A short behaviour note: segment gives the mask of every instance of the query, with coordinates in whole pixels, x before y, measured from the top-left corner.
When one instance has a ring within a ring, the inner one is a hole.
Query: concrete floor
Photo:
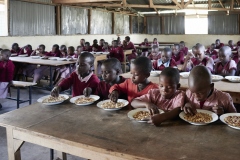
[[[24,143],[24,144],[21,149],[21,154],[22,160],[49,160],[50,158],[50,150],[51,149],[40,146],[29,143]],[[6,131],[5,128],[1,127],[0,128],[0,160],[8,160],[7,147],[6,135]],[[0,114],[4,114],[5,113],[16,109],[16,101],[14,101],[6,99],[0,99],[0,102],[4,108],[0,109]],[[32,92],[33,98],[32,96],[33,103],[37,102],[37,99],[50,93],[49,91],[41,90],[42,89],[33,88]],[[28,91],[26,88],[22,88],[20,92],[21,98],[28,98]],[[83,160],[82,158],[76,157],[71,155],[67,155],[67,159],[70,160]],[[16,97],[16,89],[12,88],[14,89],[11,88],[12,97]],[[29,105],[29,103],[27,102],[22,104],[21,103],[20,107],[24,107]]]

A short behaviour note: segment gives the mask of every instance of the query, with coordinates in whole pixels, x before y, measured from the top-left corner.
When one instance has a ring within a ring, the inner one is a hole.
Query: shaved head
[[[199,85],[201,86],[203,84],[210,84],[212,83],[211,78],[211,74],[209,70],[204,66],[197,66],[193,68],[190,73],[189,78],[189,86],[195,86]]]
[[[223,54],[228,56],[231,55],[232,52],[230,47],[228,46],[224,46],[219,50],[219,54],[221,51]]]
[[[200,44],[198,45],[196,45],[196,49],[201,51],[202,52],[206,51],[205,50],[205,49],[204,45]]]

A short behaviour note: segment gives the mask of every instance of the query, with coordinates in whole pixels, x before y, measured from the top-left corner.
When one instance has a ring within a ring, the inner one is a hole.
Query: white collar
[[[170,63],[170,60],[165,63],[163,63],[161,59],[158,59],[158,67],[162,65],[166,66],[164,67],[169,67]]]

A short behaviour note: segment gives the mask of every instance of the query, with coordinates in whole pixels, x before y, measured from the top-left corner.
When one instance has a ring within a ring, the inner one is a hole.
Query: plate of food
[[[235,129],[240,130],[240,113],[227,113],[222,115],[221,114],[220,119],[221,121],[226,124],[230,127]]]
[[[39,56],[31,56],[32,59],[39,59],[41,57]]]
[[[59,57],[50,57],[47,59],[52,60],[58,60]]]
[[[161,73],[161,71],[157,71],[155,70],[150,72],[150,76],[154,77],[158,77]]]
[[[150,115],[151,117],[149,110],[146,108],[138,108],[133,110],[132,110],[128,112],[127,116],[132,120],[134,120],[140,122],[146,122],[150,120]],[[159,112],[160,114],[164,113],[164,111],[160,109],[159,108]]]
[[[240,83],[240,76],[226,76],[225,79],[227,79],[229,81],[236,83]]]
[[[91,95],[88,97],[86,97],[83,95],[79,96],[77,96],[70,99],[70,102],[80,106],[84,106],[92,104],[96,101],[99,100],[100,97],[96,95]]]
[[[17,56],[17,53],[11,53],[11,57]]]
[[[212,82],[215,82],[220,81],[225,77],[218,75],[213,75],[211,76],[212,78]]]
[[[206,125],[210,123],[212,123],[218,120],[218,115],[212,112],[207,110],[197,109],[197,113],[193,116],[192,116],[188,114],[183,113],[185,112],[181,112],[179,115],[180,118],[189,123],[195,125]]]
[[[109,99],[110,100],[99,101],[101,102],[97,103],[97,107],[98,107],[105,110],[110,111],[114,111],[119,110],[128,105],[130,103],[126,100],[122,99],[118,99],[117,103],[113,102]]]
[[[59,58],[56,60],[61,61],[67,61],[67,58]]]
[[[18,57],[28,57],[28,54],[21,54],[23,55],[18,55]]]
[[[45,105],[54,105],[62,103],[70,97],[67,95],[60,94],[59,97],[53,97],[50,95],[42,97],[37,100],[37,102],[41,103]]]
[[[188,79],[188,78],[190,74],[190,72],[181,72],[180,75],[183,79]]]

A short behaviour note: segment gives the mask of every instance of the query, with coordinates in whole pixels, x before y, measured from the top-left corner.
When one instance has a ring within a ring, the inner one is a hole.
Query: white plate
[[[109,98],[108,100],[100,101],[101,102],[97,103],[97,107],[98,107],[107,111],[114,111],[119,110],[128,105],[130,103],[126,100],[122,99],[118,99],[118,102],[120,102],[124,103],[124,106],[120,108],[114,108],[110,109],[102,108],[102,105],[103,103],[111,101]]]
[[[150,74],[150,76],[154,77],[158,77],[161,73],[161,71],[151,71]]]
[[[26,54],[21,54],[23,55],[18,55],[18,57],[28,57],[28,55]]]
[[[31,56],[32,59],[39,59],[41,57],[39,56]]]
[[[206,125],[210,123],[212,123],[218,120],[218,115],[212,112],[207,110],[197,109],[197,112],[206,113],[212,116],[212,121],[205,123],[198,123],[187,121],[188,120],[184,119],[184,116],[187,115],[183,112],[182,111],[179,115],[180,118],[189,123],[195,125]]]
[[[181,72],[180,75],[183,79],[188,79],[190,72]]]
[[[212,82],[214,82],[221,81],[224,77],[217,75],[212,75]]]
[[[16,56],[18,55],[15,53],[11,53],[11,57]]]
[[[67,58],[59,58],[56,60],[61,61],[67,61]]]
[[[235,129],[240,130],[240,127],[238,127],[232,126],[227,123],[226,123],[224,119],[229,116],[240,116],[240,113],[227,113],[222,115],[221,114],[220,119],[221,121],[226,124],[230,127]]]
[[[58,60],[59,57],[50,57],[47,59],[52,60]]]
[[[43,100],[49,97],[50,95],[39,98],[37,101],[38,102],[43,104],[46,105],[51,106],[49,105],[54,105],[62,103],[68,99],[70,97],[67,95],[61,94],[58,96],[64,96],[65,98],[65,100],[57,102],[49,103],[42,103]]]
[[[146,108],[138,108],[133,110],[132,110],[128,112],[127,116],[132,120],[134,120],[138,122],[146,122],[149,120],[137,120],[132,117],[138,112],[141,111],[148,111],[148,109]],[[159,110],[160,114],[164,113],[164,111],[160,109]]]
[[[83,106],[89,105],[94,103],[96,101],[100,99],[100,97],[96,95],[90,95],[90,98],[93,98],[95,101],[87,103],[80,104],[76,104],[76,105]],[[70,99],[71,104],[72,103],[75,104],[75,101],[79,98],[86,97],[83,95],[79,96],[77,96]]]
[[[224,78],[232,82],[239,83],[240,83],[240,76],[227,76]]]

